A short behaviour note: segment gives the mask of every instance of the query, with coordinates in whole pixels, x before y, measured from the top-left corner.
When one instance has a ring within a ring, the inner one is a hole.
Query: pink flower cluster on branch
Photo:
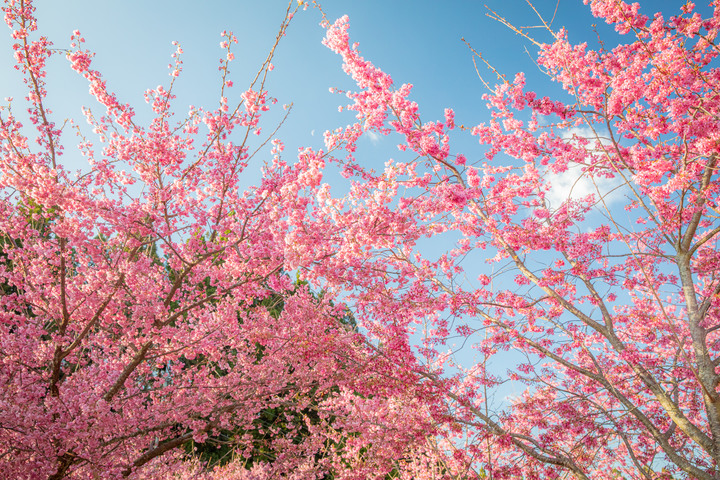
[[[442,122],[421,122],[418,105],[409,99],[410,86],[395,88],[389,76],[361,57],[349,38],[346,17],[329,26],[325,43],[342,57],[344,68],[359,90],[347,93],[359,122],[326,134],[326,144],[347,148],[346,170],[358,178],[345,200],[323,199],[333,215],[338,254],[313,273],[350,291],[357,315],[384,348],[385,357],[419,374],[439,394],[428,398],[446,432],[451,450],[482,478],[555,477],[568,473],[578,478],[605,478],[616,474],[630,478],[717,478],[720,459],[720,378],[718,213],[718,107],[717,58],[718,6],[711,5],[714,14],[704,19],[688,2],[674,18],[641,15],[638,4],[598,0],[589,2],[595,15],[614,25],[625,41],[612,49],[590,50],[587,45],[571,45],[565,31],[550,32],[554,41],[540,46],[539,65],[570,94],[570,100],[558,101],[527,91],[522,73],[485,96],[492,118],[470,130],[485,148],[485,161],[468,162],[469,155],[452,152],[450,132],[456,121],[451,110]],[[400,148],[419,156],[406,162],[388,162],[383,173],[363,169],[354,157],[358,137],[369,129],[401,138]],[[456,247],[432,261],[417,246],[418,239],[452,231]],[[476,347],[483,368],[468,367],[447,351],[456,342]],[[488,393],[505,382],[514,382],[525,392],[505,404],[492,405]],[[592,188],[581,196],[558,186],[565,177]],[[515,352],[517,363],[490,373],[490,366],[504,358],[505,352]],[[479,285],[461,279],[480,270]],[[460,432],[473,440],[458,450]],[[350,250],[354,260],[339,255]]]
[[[547,30],[553,41],[539,45],[538,65],[569,94],[558,100],[529,91],[522,73],[485,94],[490,119],[467,130],[449,107],[439,121],[423,121],[409,85],[395,86],[390,76],[362,57],[350,39],[348,17],[326,23],[325,45],[339,55],[357,90],[345,92],[357,121],[326,133],[324,149],[302,148],[292,163],[282,159],[283,141],[262,134],[263,116],[275,102],[265,87],[277,42],[237,105],[228,100],[234,34],[223,32],[219,105],[210,109],[192,107],[187,117],[175,122],[173,84],[181,75],[181,48],[176,45],[170,83],[145,92],[154,119],[142,126],[107,87],[77,31],[67,57],[104,110],[100,117],[85,109],[95,140],[80,136],[89,171],[71,179],[59,161],[61,135],[44,105],[46,65],[57,52],[47,38],[37,37],[32,1],[5,1],[4,14],[15,41],[17,67],[25,76],[30,134],[9,107],[0,108],[0,406],[0,476],[11,478],[321,478],[530,478],[716,479],[720,474],[720,239],[717,35],[720,6],[704,19],[688,1],[673,18],[642,15],[639,6],[613,0],[587,0],[594,15],[614,25],[622,41],[612,48],[571,44],[567,32]],[[363,166],[357,141],[369,131],[397,139],[402,161],[389,160],[379,173]],[[189,445],[208,446],[226,437],[234,459],[214,469],[183,450]],[[248,164],[267,145],[270,154],[258,185],[244,191],[237,185]],[[329,163],[337,163],[348,184],[345,195],[334,196],[324,174]],[[478,142],[478,153],[457,153],[452,140],[468,132]],[[276,40],[280,41],[294,12],[291,2]],[[425,250],[428,240],[452,245],[441,252]],[[257,424],[270,411],[280,423]],[[458,354],[453,345],[465,345],[473,354]]]
[[[311,198],[319,192],[324,153],[308,150],[293,167],[281,160],[282,141],[261,136],[261,116],[275,103],[264,86],[273,50],[237,104],[230,104],[224,89],[233,87],[227,71],[236,37],[225,31],[219,106],[214,111],[191,107],[188,117],[174,122],[173,87],[181,72],[181,48],[176,45],[170,83],[145,92],[154,117],[146,126],[136,120],[131,107],[121,103],[92,65],[93,53],[80,47],[86,41],[75,31],[67,58],[72,68],[88,81],[90,93],[104,110],[100,116],[84,108],[93,135],[86,137],[79,125],[80,149],[89,167],[74,178],[57,162],[62,140],[44,104],[46,62],[58,53],[45,38],[31,40],[36,27],[31,1],[5,2],[6,20],[14,32],[17,68],[25,74],[29,117],[39,134],[35,145],[9,106],[0,110],[0,355],[0,478],[241,478],[251,476],[313,478],[331,471],[340,479],[363,473],[369,478],[392,471],[394,459],[422,442],[432,427],[414,393],[415,374],[400,371],[368,346],[349,320],[347,307],[329,293],[319,294],[288,276],[291,269],[309,268],[323,259],[324,250],[310,248],[319,233],[304,232]],[[255,153],[272,141],[274,156],[258,186],[242,191],[238,180]],[[235,461],[215,470],[185,449],[227,444]],[[279,424],[265,425],[258,421],[269,412],[278,412]],[[260,456],[260,437],[274,456],[272,463]],[[289,8],[277,38],[281,39],[293,13]],[[388,437],[377,424],[395,425]]]

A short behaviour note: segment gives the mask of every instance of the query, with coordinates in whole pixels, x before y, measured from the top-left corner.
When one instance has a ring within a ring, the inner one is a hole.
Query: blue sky
[[[121,100],[135,105],[140,116],[150,112],[142,107],[144,90],[169,82],[167,66],[174,48],[170,41],[179,41],[184,49],[184,71],[176,86],[178,113],[183,113],[189,105],[216,106],[219,87],[217,62],[221,55],[219,31],[232,30],[239,40],[232,68],[235,94],[239,96],[271,46],[287,4],[279,0],[261,2],[217,0],[202,2],[182,0],[127,1],[91,0],[37,0],[36,4],[40,30],[59,48],[67,48],[71,32],[78,28],[87,40],[86,47],[96,52],[94,67],[100,71]],[[464,37],[510,78],[522,69],[541,91],[560,92],[541,75],[524,48],[535,54],[534,47],[488,16],[484,4],[520,26],[539,23],[524,0],[449,1],[369,0],[327,1],[323,7],[330,20],[349,14],[352,40],[359,42],[363,55],[392,75],[397,84],[414,83],[413,98],[419,102],[424,120],[441,119],[444,107],[454,107],[458,123],[470,125],[486,121],[488,114],[481,97],[485,90],[475,73],[470,52],[459,38]],[[291,147],[302,145],[320,147],[323,130],[352,122],[351,113],[339,114],[336,107],[346,99],[329,93],[328,87],[352,88],[352,82],[341,72],[340,59],[321,44],[324,33],[317,10],[310,9],[298,13],[279,48],[268,88],[281,104],[294,102],[294,113],[279,135]],[[56,112],[56,123],[68,117],[79,118],[81,105],[93,106],[85,81],[70,70],[62,56],[57,56],[50,67],[48,106]],[[560,0],[554,26],[566,26],[572,31],[571,39],[592,41],[595,37],[588,27],[596,21],[589,15],[589,8],[574,0]],[[0,37],[0,98],[23,96],[19,73],[13,71],[9,31]],[[538,0],[536,8],[550,19],[557,4],[556,0]],[[651,2],[674,11],[682,1]],[[465,151],[470,159],[482,156],[482,152]],[[600,25],[601,31],[611,31],[606,25]],[[72,161],[69,144],[67,162]],[[538,30],[540,39],[549,39]],[[396,142],[387,140],[388,147]]]
[[[219,32],[231,29],[239,39],[232,68],[236,99],[268,53],[287,5],[284,1],[215,0],[203,2],[183,0],[124,0],[37,0],[36,4],[40,30],[59,48],[67,48],[71,32],[78,28],[87,40],[86,47],[96,52],[94,67],[100,71],[120,100],[134,105],[140,117],[149,114],[142,97],[144,90],[169,82],[167,66],[174,48],[170,41],[179,41],[184,49],[184,71],[175,88],[178,98],[174,106],[181,115],[190,104],[209,107],[216,105],[219,89],[218,60],[222,55]],[[531,59],[537,49],[506,27],[486,16],[489,7],[518,26],[537,25],[538,19],[524,0],[447,1],[409,0],[331,0],[322,5],[330,21],[346,14],[350,15],[351,39],[360,43],[361,54],[392,75],[396,84],[413,83],[413,97],[420,105],[423,120],[441,119],[444,107],[455,108],[458,124],[473,125],[487,120],[489,114],[481,97],[485,90],[475,73],[471,53],[459,38],[464,37],[510,79],[518,71],[526,72],[528,83],[542,93],[561,94],[560,88],[541,74]],[[338,114],[337,106],[348,102],[342,97],[328,93],[328,87],[352,88],[351,80],[342,73],[340,59],[320,43],[324,35],[318,11],[311,8],[298,13],[277,53],[269,85],[270,93],[282,104],[294,102],[293,114],[278,135],[288,144],[288,154],[298,146],[322,146],[322,131],[352,122],[352,113]],[[50,67],[48,106],[56,112],[56,123],[68,117],[80,118],[80,105],[93,106],[85,81],[72,71],[62,56],[57,56]],[[589,8],[577,0],[536,0],[535,7],[549,19],[558,7],[553,27],[567,26],[572,41],[593,43],[596,37],[589,26],[597,22],[600,34],[614,36],[611,28],[590,16]],[[0,98],[24,96],[19,73],[12,70],[9,30],[0,37]],[[380,166],[388,156],[398,155],[393,140],[383,139],[368,152]],[[644,2],[651,8],[675,13],[683,2],[678,0]],[[483,153],[470,138],[458,144],[470,160],[481,158]],[[71,145],[67,145],[66,163],[74,162]],[[548,34],[536,29],[539,40],[549,40]],[[492,73],[485,70],[486,79],[493,80]]]

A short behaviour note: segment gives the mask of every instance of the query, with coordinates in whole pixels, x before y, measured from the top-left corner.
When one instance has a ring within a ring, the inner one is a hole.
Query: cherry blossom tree
[[[390,76],[363,58],[349,38],[349,19],[324,20],[326,46],[341,56],[344,69],[357,85],[344,93],[357,122],[325,133],[324,149],[304,148],[290,164],[281,155],[284,143],[259,129],[274,101],[265,86],[274,53],[296,9],[291,2],[268,57],[237,105],[226,100],[234,35],[225,33],[219,105],[175,120],[173,86],[183,67],[178,45],[170,83],[145,93],[155,117],[145,126],[107,87],[77,31],[68,51],[57,50],[38,30],[30,0],[6,0],[3,11],[15,41],[15,59],[27,85],[27,114],[15,115],[13,102],[0,110],[0,285],[0,406],[0,473],[5,478],[385,478],[689,478],[720,479],[720,313],[718,187],[718,44],[720,5],[714,2],[705,18],[688,2],[673,17],[643,15],[639,7],[616,0],[587,0],[594,15],[614,26],[622,41],[593,49],[544,23],[550,42],[543,43],[516,29],[538,48],[538,65],[567,91],[563,98],[548,98],[526,88],[522,73],[509,82],[498,72],[499,85],[486,94],[490,120],[473,127],[457,126],[452,108],[439,121],[423,121],[409,85],[395,86]],[[71,121],[60,127],[46,107],[46,63],[63,56],[87,82],[102,111],[84,110],[93,135]],[[272,461],[253,461],[254,436],[235,436],[232,462],[211,470],[183,449],[191,441],[201,445],[225,432],[252,431],[267,410],[284,416],[283,429],[267,426],[274,450]],[[382,172],[364,167],[357,140],[368,132],[397,138],[401,160],[388,160]],[[272,148],[257,186],[240,190],[239,176],[267,145]],[[73,130],[88,167],[76,175],[60,162]],[[323,172],[337,166],[348,184],[347,194],[335,195]],[[477,138],[478,152],[459,152],[452,144],[462,134]],[[422,247],[426,239],[455,244],[440,256]],[[296,286],[287,272],[293,272],[323,295]],[[360,329],[354,330],[340,321],[350,310]],[[268,308],[266,299],[283,298],[282,312]]]
[[[134,109],[108,90],[79,31],[73,32],[69,50],[58,50],[39,32],[31,0],[7,0],[2,10],[14,40],[15,59],[27,85],[26,113],[16,114],[17,101],[0,108],[0,166],[1,214],[0,307],[0,478],[188,478],[208,475],[214,478],[319,478],[331,471],[336,478],[383,477],[413,444],[421,443],[432,428],[418,399],[415,373],[402,371],[366,346],[358,332],[340,320],[347,316],[347,307],[295,284],[286,272],[323,261],[324,251],[304,248],[293,241],[308,214],[308,193],[317,189],[320,177],[316,165],[321,155],[307,151],[293,166],[281,159],[282,141],[261,135],[261,116],[275,104],[265,87],[274,53],[295,11],[289,5],[274,46],[238,105],[228,103],[226,91],[232,87],[228,69],[236,37],[224,33],[219,107],[211,109],[194,108],[186,118],[173,120],[173,86],[182,69],[181,48],[177,45],[169,84],[145,92],[155,117],[146,125],[136,120]],[[86,80],[101,111],[84,109],[91,133],[72,120],[58,125],[45,104],[47,63],[63,57]],[[273,462],[257,461],[255,435],[238,433],[232,441],[233,463],[213,472],[183,449],[190,443],[201,445],[224,432],[258,432],[258,417],[271,410],[277,413],[283,426],[261,425],[259,433],[273,437]],[[260,184],[244,191],[238,187],[239,177],[258,151],[271,145]],[[76,174],[61,163],[65,145],[75,139],[88,167]],[[267,306],[270,299],[283,299],[282,312]]]
[[[497,71],[500,84],[485,95],[491,120],[471,128],[457,127],[451,108],[440,121],[421,121],[420,108],[410,97],[411,85],[394,86],[391,77],[363,58],[349,39],[347,17],[327,25],[326,45],[342,57],[343,67],[356,83],[356,89],[346,93],[358,122],[326,134],[327,149],[345,148],[348,156],[336,159],[352,183],[351,193],[339,200],[324,192],[313,220],[324,226],[337,253],[312,269],[308,278],[348,291],[358,320],[378,341],[378,351],[392,362],[413,369],[439,394],[430,398],[435,421],[445,429],[434,450],[446,454],[446,474],[459,478],[720,478],[720,280],[718,179],[720,85],[717,66],[720,5],[713,1],[707,19],[689,1],[673,16],[642,14],[639,5],[615,0],[586,0],[594,15],[613,26],[622,40],[615,45],[572,44],[565,29],[555,31],[540,17],[551,41],[541,44],[497,14],[493,15],[538,47],[538,65],[568,93],[565,98],[551,99],[527,90],[522,73],[509,82]],[[360,136],[369,131],[397,138],[408,159],[387,162],[384,171],[370,171],[354,153]],[[422,239],[442,236],[456,245],[435,258],[418,247]],[[455,151],[451,140],[468,133],[478,139],[481,153]],[[457,353],[453,344],[467,347]]]

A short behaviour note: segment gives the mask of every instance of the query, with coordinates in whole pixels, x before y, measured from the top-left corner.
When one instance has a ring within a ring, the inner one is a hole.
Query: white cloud
[[[590,140],[596,139],[596,130],[594,130],[588,126],[574,126],[576,127],[571,127],[565,130],[561,135],[562,139],[570,139],[576,136],[581,138],[592,139]],[[609,140],[607,141],[603,141],[604,144],[610,144]],[[598,135],[602,135],[602,133],[598,131]],[[603,140],[601,136],[601,141]]]
[[[559,173],[545,172],[545,179],[551,186],[545,197],[551,207],[556,208],[563,202],[569,199],[576,200],[592,194],[597,202],[601,199],[609,206],[623,198],[622,177],[608,178],[585,172],[582,165],[575,164],[569,165],[566,171]],[[574,137],[587,138],[590,142],[588,148],[595,143],[597,137],[595,132],[589,127],[573,127],[565,131],[562,137],[569,140]],[[602,145],[610,145],[609,139],[602,137],[602,132],[598,132]]]
[[[373,144],[378,144],[381,139],[381,135],[373,131],[369,130],[368,129],[366,133],[367,133],[370,139]]]
[[[566,200],[570,199],[575,200],[586,197],[592,194],[596,201],[603,197],[606,204],[616,201],[620,198],[617,189],[622,183],[621,179],[614,178],[610,179],[602,177],[596,177],[583,172],[581,167],[577,165],[572,165],[565,171],[561,173],[546,173],[545,178],[550,185],[550,189],[546,195],[546,199],[552,207],[557,207]]]

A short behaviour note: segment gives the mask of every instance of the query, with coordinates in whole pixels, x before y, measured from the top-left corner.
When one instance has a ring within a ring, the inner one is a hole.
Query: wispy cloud
[[[373,131],[369,130],[367,130],[367,132],[368,136],[373,144],[377,144],[379,143],[381,139],[381,135]]]
[[[550,189],[546,195],[546,199],[552,207],[559,207],[561,203],[569,199],[574,201],[594,194],[596,202],[603,199],[607,206],[622,199],[622,178],[608,178],[585,172],[582,165],[571,165],[563,172],[558,173],[546,172],[545,179],[550,185]],[[562,136],[567,139],[576,138],[586,138],[593,144],[597,139],[597,135],[591,128],[587,127],[574,127],[566,130]],[[610,141],[602,137],[602,132],[598,132],[602,144],[609,145]]]

